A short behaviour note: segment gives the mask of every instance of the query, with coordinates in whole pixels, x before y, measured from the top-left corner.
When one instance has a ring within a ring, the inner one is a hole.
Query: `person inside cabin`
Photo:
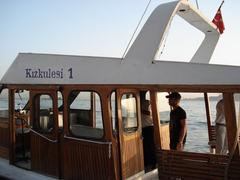
[[[227,154],[228,152],[227,136],[226,127],[226,123],[224,109],[224,103],[222,98],[217,104],[216,107],[216,117],[215,121],[216,133],[216,153],[219,154]]]
[[[181,95],[177,92],[173,92],[168,95],[165,97],[169,99],[169,105],[171,106],[170,119],[170,149],[173,150],[177,150],[182,151],[184,147],[186,141],[187,133],[187,129],[186,118],[187,118],[185,110],[181,107],[180,106]]]
[[[148,172],[156,168],[155,145],[154,142],[154,134],[153,121],[152,117],[151,106],[150,101],[146,99],[146,92],[148,91],[143,91],[141,92],[140,93],[141,112],[142,131],[143,140],[144,158],[145,172]]]

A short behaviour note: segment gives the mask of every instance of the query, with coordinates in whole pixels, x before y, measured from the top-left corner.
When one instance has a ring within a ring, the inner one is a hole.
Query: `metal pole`
[[[219,8],[219,10],[222,6],[224,2],[224,0],[223,0]]]
[[[196,3],[198,10],[199,8],[198,0],[196,0]]]

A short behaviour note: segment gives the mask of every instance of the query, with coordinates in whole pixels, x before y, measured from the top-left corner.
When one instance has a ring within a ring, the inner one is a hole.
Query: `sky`
[[[149,1],[150,0],[37,0],[0,0],[0,79],[2,77],[16,57],[20,52],[31,53],[42,53],[76,55],[98,56],[113,57],[122,57],[126,48]],[[221,36],[214,53],[210,62],[214,64],[240,65],[239,51],[240,33],[240,0],[226,0],[222,8],[222,13],[225,26],[225,31]],[[166,45],[159,60],[189,61],[203,38],[203,35],[198,31],[193,29],[180,18],[175,17],[167,36]],[[212,20],[222,0],[198,0],[199,9],[211,20]],[[169,0],[151,0],[151,2],[137,32],[138,32],[146,21],[152,11],[161,3],[170,2]],[[196,5],[196,0],[189,0],[192,4]]]

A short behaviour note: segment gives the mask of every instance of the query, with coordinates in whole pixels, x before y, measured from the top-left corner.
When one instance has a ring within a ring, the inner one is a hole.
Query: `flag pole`
[[[222,9],[221,8],[224,3],[224,0],[223,0],[221,4],[218,9]]]

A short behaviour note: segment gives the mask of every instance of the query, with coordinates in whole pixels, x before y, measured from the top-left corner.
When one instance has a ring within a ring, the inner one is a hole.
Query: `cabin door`
[[[122,180],[127,178],[143,171],[144,169],[143,147],[141,130],[140,119],[140,107],[139,92],[135,90],[117,90],[117,94],[118,116],[119,138],[120,146],[120,150],[121,168]]]
[[[82,89],[72,90],[73,88],[64,89],[64,111],[64,127],[66,127],[64,130],[64,144],[63,148],[64,156],[64,179],[98,179],[107,180],[114,179],[113,174],[113,167],[111,151],[112,143],[105,139],[104,125],[103,106],[104,102],[103,98],[101,99],[99,94],[94,91]]]
[[[31,101],[31,112],[30,119],[31,117],[32,127],[30,132],[31,146],[31,169],[38,172],[49,175],[59,177],[60,175],[60,163],[59,159],[60,149],[59,137],[58,132],[59,132],[58,123],[58,117],[57,90],[52,90],[46,91],[40,90],[42,91],[31,91],[30,95]]]

